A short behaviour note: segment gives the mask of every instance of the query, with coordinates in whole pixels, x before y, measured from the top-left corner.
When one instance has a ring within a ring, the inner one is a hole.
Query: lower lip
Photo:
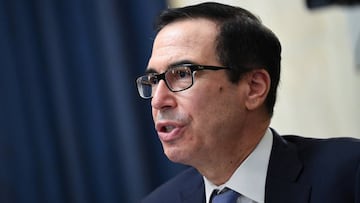
[[[172,142],[178,139],[182,136],[183,128],[184,127],[176,127],[178,128],[174,128],[171,132],[158,132],[158,135],[161,141],[164,142]]]

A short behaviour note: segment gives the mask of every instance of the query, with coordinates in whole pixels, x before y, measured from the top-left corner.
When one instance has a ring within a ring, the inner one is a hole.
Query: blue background
[[[142,100],[136,93],[135,78],[144,72],[150,53],[154,35],[152,26],[156,15],[166,6],[165,1],[155,0],[144,1],[138,0],[0,0],[0,203],[31,203],[48,202],[57,203],[68,202],[85,203],[137,202],[154,188],[184,168],[184,166],[170,163],[164,155],[152,123],[149,101]]]

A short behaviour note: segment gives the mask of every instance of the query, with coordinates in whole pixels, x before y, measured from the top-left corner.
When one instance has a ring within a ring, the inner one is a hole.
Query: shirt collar
[[[228,181],[224,184],[220,186],[213,185],[207,178],[203,177],[205,185],[206,198],[206,202],[210,202],[209,201],[211,194],[214,189],[222,190],[223,188],[227,187],[239,193],[256,202],[263,203],[265,199],[265,185],[268,165],[272,146],[273,138],[271,130],[268,128],[265,134],[259,143],[254,150],[244,161],[237,169]]]

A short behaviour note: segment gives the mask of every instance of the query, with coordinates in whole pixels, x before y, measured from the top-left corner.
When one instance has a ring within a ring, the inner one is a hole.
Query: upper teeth
[[[165,131],[168,132],[169,132],[175,128],[174,126],[165,126]]]

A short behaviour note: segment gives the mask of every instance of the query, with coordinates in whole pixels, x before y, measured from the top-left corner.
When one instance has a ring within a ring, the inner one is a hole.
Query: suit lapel
[[[268,168],[265,191],[265,203],[278,203],[282,202],[301,203],[309,202],[311,186],[298,183],[298,178],[301,174],[303,168],[303,164],[299,159],[296,145],[288,142],[273,131],[273,145]],[[205,196],[204,185],[202,177],[200,174],[196,174],[196,176],[191,178],[196,184],[186,184],[181,190],[179,198],[181,203],[205,203]]]
[[[191,180],[187,180],[192,183],[183,185],[183,187],[180,193],[179,192],[180,198],[180,202],[183,203],[205,203],[205,188],[202,176],[196,170],[196,173],[194,177],[191,177]]]
[[[182,193],[180,198],[182,203],[205,203],[205,193],[204,189],[198,189],[196,190],[195,190],[190,193]]]
[[[273,133],[273,145],[272,149],[269,163],[266,183],[265,200],[266,203],[288,202],[295,203],[302,203],[309,202],[309,199],[311,187],[310,186],[301,184],[297,182],[298,178],[301,174],[303,167],[303,163],[299,159],[296,146],[288,142],[277,134],[274,130]]]

